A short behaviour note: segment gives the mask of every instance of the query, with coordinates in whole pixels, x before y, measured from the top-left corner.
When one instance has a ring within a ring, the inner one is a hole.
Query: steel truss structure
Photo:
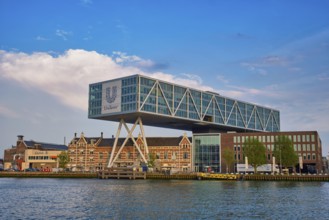
[[[149,105],[155,101],[155,113],[180,118],[187,118],[190,120],[194,120],[205,123],[222,125],[262,131],[279,131],[280,125],[278,111],[271,109],[262,107],[252,104],[226,98],[211,92],[202,92],[189,88],[183,88],[179,86],[172,85],[172,91],[164,90],[163,86],[166,87],[167,85],[158,80],[155,80],[153,85],[149,90],[146,95],[141,92],[140,96],[141,102],[138,111],[143,112],[154,112],[154,108],[146,108],[145,106]],[[175,92],[177,87],[184,92],[179,94]],[[143,87],[142,82],[141,85]]]
[[[121,152],[125,146],[128,140],[131,139],[133,142],[134,146],[138,151],[142,158],[143,162],[147,164],[149,155],[149,152],[145,134],[143,126],[142,120],[139,116],[130,130],[129,128],[123,118],[122,120],[121,118],[118,128],[115,139],[114,144],[112,148],[111,154],[107,168],[108,167],[109,168],[113,167],[114,164],[117,160]],[[139,124],[141,136],[143,139],[146,155],[143,154],[143,152],[138,145],[134,137],[133,138],[133,133],[137,125],[138,124]],[[118,140],[121,132],[122,126],[123,125],[124,126],[127,132],[127,136],[126,138],[120,147],[116,153],[116,151]]]
[[[213,92],[205,91],[201,91],[194,88],[190,88],[139,75],[132,75],[134,76],[125,77],[97,83],[89,85],[89,107],[88,118],[120,122],[123,117],[126,123],[134,123],[137,117],[143,118],[144,125],[194,131],[203,128],[212,129],[212,131],[236,131],[240,132],[255,131],[266,131],[273,132],[280,131],[280,112],[277,110],[225,97]],[[119,104],[116,111],[112,111],[111,107],[105,107],[109,112],[104,111],[104,103],[107,104],[112,99],[106,99],[105,94],[112,96],[113,87],[118,87],[118,95],[117,100]]]

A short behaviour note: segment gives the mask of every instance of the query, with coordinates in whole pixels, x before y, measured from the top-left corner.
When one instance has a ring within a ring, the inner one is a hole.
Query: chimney
[[[76,138],[77,137],[77,133],[74,133],[74,137]]]
[[[103,138],[103,132],[101,132],[101,138]]]
[[[18,136],[18,141],[23,141],[23,137],[25,136],[21,135],[18,135],[17,138]]]

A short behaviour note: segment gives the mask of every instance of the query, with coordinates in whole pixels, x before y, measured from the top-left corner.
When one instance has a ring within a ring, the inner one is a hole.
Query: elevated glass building
[[[186,87],[139,75],[132,75],[134,76],[125,77],[108,81],[90,84],[89,89],[89,105],[88,118],[114,121],[118,121],[122,118],[129,123],[134,123],[137,117],[141,116],[145,125],[186,130],[197,132],[247,131],[267,131],[271,132],[280,131],[280,114],[278,110],[273,109],[229,98],[222,96],[219,94],[207,91],[201,91],[194,88]]]
[[[257,131],[270,132],[280,131],[280,114],[278,110],[273,109],[225,97],[219,94],[207,91],[203,91],[155,79],[140,75],[130,76],[92,84],[89,85],[89,101],[88,118],[120,122],[115,140],[118,140],[122,127],[126,128],[128,135],[125,142],[130,138],[133,140],[135,146],[142,157],[142,161],[147,165],[148,157],[148,149],[144,132],[143,125],[177,129],[193,131],[193,171],[204,171],[207,169],[217,172],[221,172],[220,162],[221,158],[220,133],[229,131],[244,132],[253,132]],[[138,123],[140,126],[142,135],[146,144],[145,154],[139,147],[132,134]],[[108,167],[115,166],[117,159],[125,144],[117,148],[117,141],[115,141],[109,162]],[[130,123],[134,124],[130,131],[126,123]]]

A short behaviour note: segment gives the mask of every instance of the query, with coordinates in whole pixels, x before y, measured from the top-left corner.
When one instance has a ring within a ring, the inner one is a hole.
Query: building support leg
[[[114,163],[118,158],[120,154],[125,146],[128,140],[130,139],[133,141],[134,147],[136,147],[142,158],[143,162],[147,164],[148,162],[148,149],[144,130],[142,121],[140,117],[139,116],[130,130],[129,128],[123,119],[120,120],[119,128],[118,129],[113,147],[112,148],[110,159],[108,164],[108,168],[109,168],[113,167]],[[133,133],[137,125],[138,124],[139,124],[143,139],[144,144],[146,148],[146,152],[147,156],[146,158],[145,156],[138,145],[134,137],[133,138]],[[124,126],[128,134],[127,135],[123,143],[116,154],[115,150],[116,151],[117,144],[121,131],[122,125]]]

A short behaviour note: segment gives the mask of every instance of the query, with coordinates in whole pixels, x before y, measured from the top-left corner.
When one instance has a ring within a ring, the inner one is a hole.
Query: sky
[[[318,131],[322,141],[324,157],[329,151],[329,1],[283,0],[251,1],[235,0],[230,1],[200,0],[165,0],[154,1],[148,0],[132,1],[62,0],[53,1],[33,0],[0,0],[0,159],[4,150],[16,144],[17,135],[23,135],[26,140],[63,144],[82,132],[89,137],[99,137],[102,131],[105,137],[110,137],[115,134],[118,124],[113,122],[88,119],[88,84],[134,74],[141,74],[171,82],[203,90],[210,90],[228,97],[280,110],[281,131]],[[146,127],[146,136],[181,136],[185,131],[169,129]]]

